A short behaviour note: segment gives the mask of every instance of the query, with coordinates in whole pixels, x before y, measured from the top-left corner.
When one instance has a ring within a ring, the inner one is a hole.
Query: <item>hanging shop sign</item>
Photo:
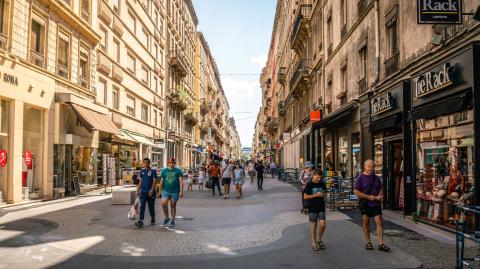
[[[319,110],[315,110],[310,112],[310,122],[317,122],[321,120],[321,111]]]
[[[32,153],[30,151],[26,151],[24,154],[24,160],[27,167],[27,169],[31,169],[32,167]]]
[[[418,24],[462,24],[462,0],[417,0],[417,20]]]
[[[0,150],[0,167],[5,167],[7,163],[7,151],[5,149],[1,149],[3,150]]]
[[[371,100],[371,116],[376,115],[390,110],[394,108],[395,104],[395,99],[393,95],[389,92],[388,93],[380,95],[381,96],[376,97]]]
[[[450,65],[450,63],[444,63],[440,71],[430,71],[423,74],[417,77],[413,78],[413,84],[415,97],[418,98],[425,96],[434,92],[445,88],[453,84],[453,69]]]

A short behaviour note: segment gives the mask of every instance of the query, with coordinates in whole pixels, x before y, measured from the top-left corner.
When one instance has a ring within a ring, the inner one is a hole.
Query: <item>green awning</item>
[[[458,147],[467,147],[474,146],[474,138],[472,137],[466,137],[468,138],[463,138],[460,143],[460,144],[456,146]]]
[[[153,142],[148,139],[148,138],[141,134],[135,133],[134,132],[123,129],[120,131],[134,139],[136,142],[147,145],[153,146],[154,144]]]

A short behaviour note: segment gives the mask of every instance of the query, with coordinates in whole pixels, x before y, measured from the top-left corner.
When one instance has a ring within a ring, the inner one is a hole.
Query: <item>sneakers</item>
[[[155,226],[156,221],[155,223],[155,219],[152,219],[150,224],[153,226],[154,224]]]
[[[172,220],[169,225],[170,229],[171,228],[175,227],[175,222],[176,221]]]
[[[143,228],[143,221],[136,221],[135,223],[135,227],[136,226],[139,228]]]
[[[165,218],[162,224],[162,226],[167,226],[167,225],[170,221],[170,219],[169,218]]]

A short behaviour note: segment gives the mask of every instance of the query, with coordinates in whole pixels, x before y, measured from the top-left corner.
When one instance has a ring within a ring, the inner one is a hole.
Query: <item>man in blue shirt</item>
[[[137,195],[140,199],[140,213],[139,220],[135,224],[138,228],[143,228],[143,223],[145,212],[145,206],[147,202],[149,211],[151,218],[151,225],[155,225],[155,211],[154,207],[155,203],[155,183],[158,178],[156,170],[150,168],[150,159],[146,158],[143,161],[143,169],[140,170],[140,179],[139,183],[137,187]]]
[[[164,169],[161,174],[161,178],[160,189],[162,189],[162,206],[165,217],[163,222],[163,226],[166,226],[170,221],[169,227],[175,227],[176,205],[179,198],[183,197],[183,173],[181,169],[175,167],[176,160],[173,158],[168,161],[168,167]],[[170,201],[171,217],[169,216],[168,207]]]

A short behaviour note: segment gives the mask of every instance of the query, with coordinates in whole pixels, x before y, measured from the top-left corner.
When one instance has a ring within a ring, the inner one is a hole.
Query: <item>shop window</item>
[[[120,42],[116,39],[114,37],[112,45],[112,58],[118,63],[120,63]]]
[[[43,165],[43,111],[26,105],[24,106],[23,133],[23,150],[22,152],[24,156],[23,160],[22,179],[22,193],[24,199],[38,199],[43,197],[41,197],[43,186],[43,177],[42,173]]]
[[[417,216],[436,223],[454,227],[454,210],[457,205],[468,206],[473,204],[474,192],[474,149],[473,109],[432,119],[421,119],[416,121],[417,130],[416,135],[417,147],[416,151],[417,205]]]
[[[142,102],[141,109],[141,120],[145,122],[148,122],[148,105],[143,103]]]
[[[115,87],[117,86],[112,86],[112,108],[116,110],[119,110],[119,88]]]
[[[8,27],[10,19],[9,10],[9,5],[10,1],[2,0],[0,0],[0,49],[4,49],[4,51],[7,47],[8,33]]]
[[[36,65],[43,68],[45,67],[45,56],[46,28],[45,29],[46,22],[46,18],[42,17],[35,12],[32,12],[31,24],[30,45],[30,62]]]
[[[341,173],[341,176],[344,177],[348,174],[348,160],[349,156],[348,149],[348,138],[346,137],[339,137],[338,142],[338,169]]]
[[[89,72],[90,74],[89,65],[90,65],[89,58],[89,49],[84,46],[80,46],[79,57],[79,83],[81,87],[89,89]]]
[[[361,148],[360,133],[356,133],[352,134],[352,141],[351,139],[352,147],[352,176],[355,178],[360,174],[362,173],[361,152]]]
[[[383,149],[383,132],[379,132],[374,135],[373,141],[374,139],[374,166],[375,174],[379,177],[383,177]]]
[[[69,58],[70,52],[70,36],[62,32],[58,32],[57,47],[57,74],[62,77],[68,79],[70,74],[69,64],[70,60]]]
[[[136,62],[134,61],[136,61],[133,55],[129,53],[127,53],[127,69],[131,74],[135,74]]]
[[[136,101],[134,97],[130,95],[127,94],[127,101],[126,108],[127,114],[133,117],[135,117],[135,103]]]
[[[0,150],[6,150],[8,155],[9,151],[9,120],[9,102],[5,100],[0,100],[0,114],[1,112],[0,119]],[[9,188],[7,178],[8,167],[9,163],[7,158],[7,162],[5,166],[0,166],[0,203],[5,202],[7,198],[8,188]]]

